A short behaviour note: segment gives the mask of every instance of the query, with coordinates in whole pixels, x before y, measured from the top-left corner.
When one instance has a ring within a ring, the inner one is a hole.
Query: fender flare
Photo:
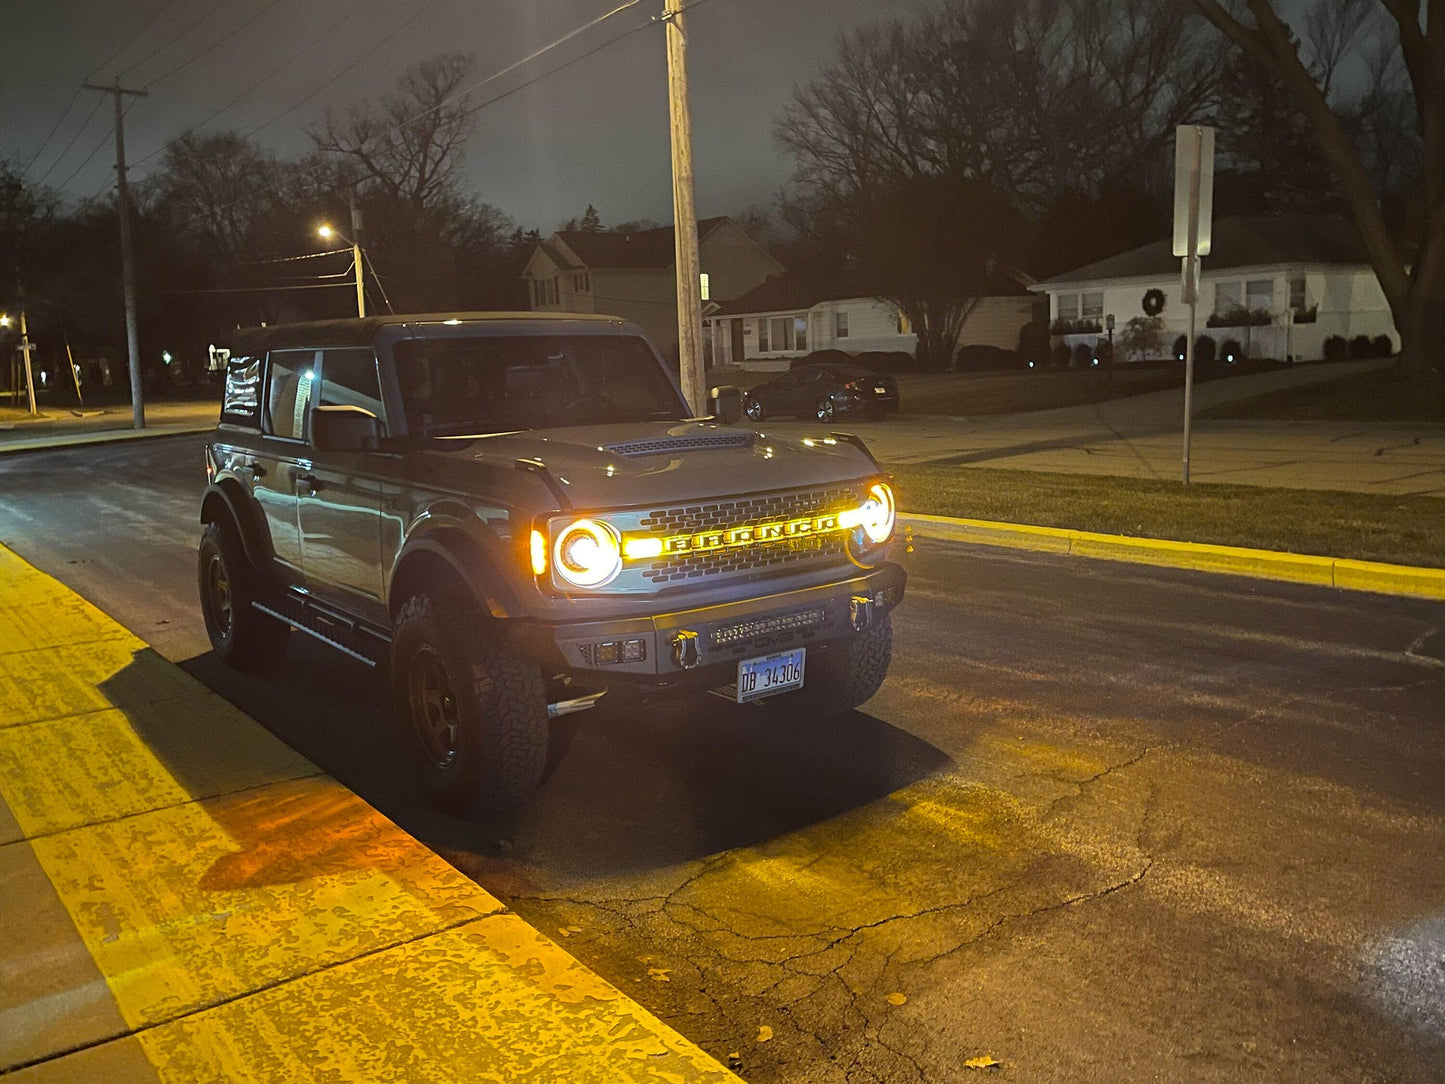
[[[458,526],[439,526],[408,541],[397,558],[390,581],[388,603],[393,615],[406,600],[399,589],[405,589],[412,578],[411,573],[418,561],[440,561],[466,586],[479,608],[494,618],[503,619],[521,615],[523,611],[513,591],[479,542]]]
[[[203,495],[200,514],[200,522],[207,524],[229,518],[237,530],[246,559],[255,568],[264,569],[272,554],[268,534],[254,512],[243,487],[233,479],[221,479],[209,485]]]

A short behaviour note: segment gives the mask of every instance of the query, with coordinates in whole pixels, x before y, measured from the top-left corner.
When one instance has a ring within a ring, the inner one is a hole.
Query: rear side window
[[[315,375],[316,350],[289,350],[272,352],[269,356],[266,396],[267,411],[265,431],[274,436],[305,441]]]
[[[250,356],[232,356],[227,363],[221,410],[221,422],[254,427],[260,426],[260,384],[261,358]]]
[[[350,406],[362,409],[384,422],[384,412],[375,355],[371,349],[340,348],[323,350],[321,372],[323,376],[318,406]]]

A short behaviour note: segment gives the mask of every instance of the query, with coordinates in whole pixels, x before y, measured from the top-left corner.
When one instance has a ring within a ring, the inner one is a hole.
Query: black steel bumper
[[[897,564],[885,564],[833,583],[699,608],[641,617],[580,623],[515,622],[509,634],[513,649],[551,668],[565,671],[590,688],[629,684],[644,690],[697,685],[708,687],[734,680],[738,661],[797,646],[824,649],[849,640],[867,621],[896,605],[903,597],[907,574]]]

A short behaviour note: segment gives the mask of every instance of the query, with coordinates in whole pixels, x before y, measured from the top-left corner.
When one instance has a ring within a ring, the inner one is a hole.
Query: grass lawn
[[[1181,485],[1176,482],[954,466],[893,466],[901,510],[908,512],[1083,530],[1101,533],[1247,547],[1420,566],[1445,567],[1445,502],[1440,499],[1210,484]]]
[[[1445,423],[1445,375],[1432,373],[1413,379],[1404,378],[1392,368],[1343,377],[1314,386],[1270,393],[1221,405],[1199,414],[1202,418],[1231,419],[1382,421]]]

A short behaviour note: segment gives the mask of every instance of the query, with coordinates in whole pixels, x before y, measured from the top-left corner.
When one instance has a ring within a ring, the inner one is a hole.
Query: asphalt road
[[[194,599],[195,516],[202,475],[198,437],[11,456],[0,461],[0,541],[84,594],[332,773],[671,1024],[756,1082],[953,1081],[972,1078],[966,1059],[990,1056],[1012,1080],[1445,1080],[1445,605],[924,542],[914,556],[889,682],[865,710],[834,721],[801,717],[773,704],[739,708],[722,700],[628,715],[576,715],[557,736],[556,769],[536,801],[511,823],[463,824],[429,810],[404,775],[379,676],[298,636],[285,671],[266,679],[229,674],[210,657]]]

